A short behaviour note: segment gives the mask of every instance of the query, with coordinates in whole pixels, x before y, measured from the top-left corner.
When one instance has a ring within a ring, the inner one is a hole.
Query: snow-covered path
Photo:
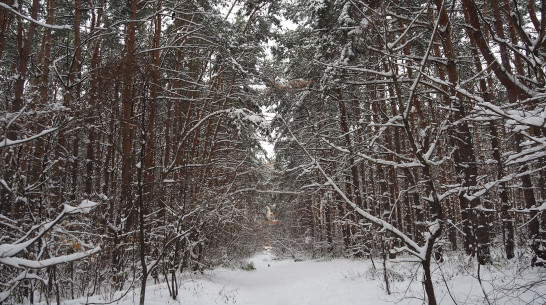
[[[182,304],[197,305],[231,304],[264,305],[370,305],[402,304],[406,305],[423,304],[423,293],[418,265],[414,263],[397,263],[389,262],[390,283],[393,294],[388,296],[384,288],[382,270],[374,271],[370,260],[335,259],[323,261],[311,260],[296,262],[292,260],[278,260],[268,251],[263,251],[246,261],[255,265],[255,270],[247,271],[237,268],[219,268],[208,270],[203,274],[186,273],[182,276],[178,299],[173,301],[165,284],[154,285],[151,280],[146,291],[146,305]],[[451,262],[461,265],[458,260],[446,262],[443,269],[448,282],[439,279],[435,281],[436,296],[439,303],[445,305],[454,304],[446,288],[446,283],[459,304],[484,304],[482,290],[472,274],[463,275],[458,267],[449,267]],[[483,278],[490,278],[485,285],[495,304],[544,304],[535,298],[537,294],[531,290],[527,296],[513,291],[493,291],[490,283],[502,283],[509,274],[497,271],[494,275],[484,270]],[[140,290],[136,289],[128,293],[120,300],[112,302],[112,298],[96,295],[87,299],[80,299],[63,302],[63,304],[104,304],[129,305],[138,304]],[[536,281],[541,278],[541,268],[528,274],[530,280]],[[113,299],[120,298],[117,292]]]
[[[370,278],[371,266],[369,261],[341,259],[326,261],[318,261],[312,260],[296,262],[292,260],[276,260],[269,251],[263,251],[247,261],[253,263],[256,269],[252,271],[247,271],[240,269],[218,268],[211,271],[206,271],[204,275],[187,275],[182,284],[177,301],[170,299],[166,285],[148,285],[146,295],[146,304],[153,305],[176,304],[202,305],[225,304],[271,305],[346,305],[352,304],[372,305],[391,304],[401,301],[392,296],[388,296],[383,288],[381,280]],[[138,289],[113,304],[126,305],[138,304]],[[96,296],[84,301],[101,303],[108,300]],[[67,302],[66,304],[83,304],[81,299]],[[414,299],[416,305],[422,303]],[[401,304],[409,304],[405,301]]]
[[[379,298],[385,298],[385,293],[379,286],[379,282],[365,278],[367,265],[357,261],[345,260],[336,260],[336,263],[311,261],[294,262],[290,260],[276,261],[267,251],[250,259],[256,267],[256,271],[229,270],[225,269],[217,271],[215,275],[211,280],[225,287],[226,292],[231,290],[238,304],[284,305],[299,304],[319,305],[324,304],[380,304],[385,301]]]

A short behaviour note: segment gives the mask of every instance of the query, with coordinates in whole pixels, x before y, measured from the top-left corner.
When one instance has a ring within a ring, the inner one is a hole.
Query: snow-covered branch
[[[39,269],[74,261],[82,259],[97,253],[102,249],[99,245],[93,249],[82,252],[79,252],[67,255],[60,256],[42,260],[32,260],[16,257],[8,257],[0,258],[0,264],[2,264],[17,268],[22,268]]]
[[[42,27],[43,27],[55,30],[71,30],[73,26],[67,25],[53,25],[45,23],[24,15],[20,13],[7,4],[5,3],[0,2],[0,6],[18,16],[26,20]]]
[[[5,147],[22,144],[36,139],[56,131],[58,128],[56,127],[44,130],[38,134],[22,139],[18,140],[10,140],[6,137],[2,140],[0,140],[0,148]]]
[[[10,288],[0,293],[0,303],[7,299],[22,280],[29,279],[39,280],[45,283],[46,282],[35,274],[29,274],[29,269],[40,269],[65,263],[80,260],[95,254],[101,251],[101,247],[97,246],[92,249],[80,252],[43,259],[29,259],[15,256],[23,252],[28,252],[30,246],[39,240],[66,216],[84,213],[88,213],[99,204],[88,200],[84,200],[76,207],[65,204],[63,210],[55,219],[40,226],[36,226],[29,230],[24,236],[14,243],[6,243],[0,245],[0,265],[3,265],[25,270],[5,284]],[[39,230],[36,236],[27,240],[27,239],[35,230]]]
[[[66,216],[81,213],[89,213],[91,209],[98,205],[97,203],[87,200],[83,200],[79,206],[75,207],[65,204],[62,212],[53,220],[41,226],[38,233],[35,237],[31,238],[26,241],[24,241],[34,230],[34,228],[30,230],[27,234],[16,242],[12,244],[4,244],[0,245],[0,263],[5,263],[1,260],[7,258],[12,258],[16,255],[24,251],[31,245],[38,241],[41,238]]]

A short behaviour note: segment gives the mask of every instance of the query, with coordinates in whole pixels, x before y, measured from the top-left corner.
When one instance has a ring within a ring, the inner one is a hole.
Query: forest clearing
[[[546,0],[0,0],[0,305],[10,304],[174,304],[246,303],[251,304],[383,304],[546,304]]]

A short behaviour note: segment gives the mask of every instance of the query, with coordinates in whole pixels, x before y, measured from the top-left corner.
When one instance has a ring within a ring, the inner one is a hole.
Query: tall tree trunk
[[[152,47],[156,50],[152,53],[154,57],[151,76],[150,100],[150,105],[145,105],[148,112],[148,120],[145,133],[147,139],[144,163],[144,197],[145,203],[149,206],[154,206],[153,202],[154,198],[155,166],[155,155],[156,151],[155,139],[156,117],[157,108],[159,104],[158,93],[161,87],[161,83],[159,67],[160,66],[161,54],[159,49],[160,45],[162,19],[160,13],[162,9],[162,1],[159,0],[156,8],[157,16],[154,20],[154,37]]]
[[[127,220],[126,227],[127,232],[131,231],[134,227],[134,210],[132,206],[132,199],[131,191],[133,163],[134,162],[132,154],[133,134],[132,114],[133,108],[133,74],[136,63],[135,51],[136,25],[137,0],[132,0],[128,3],[130,12],[129,21],[126,26],[125,43],[125,48],[123,52],[122,63],[122,75],[123,79],[122,100],[121,142],[122,148],[122,166],[121,173],[122,177],[121,194],[121,203],[124,216]]]
[[[94,123],[98,114],[96,109],[97,105],[97,100],[100,100],[98,84],[100,76],[98,72],[99,62],[99,55],[102,43],[102,40],[99,36],[93,44],[90,44],[93,50],[91,58],[90,70],[91,74],[89,94],[88,105],[88,109],[86,117],[86,121],[88,137],[86,148],[86,161],[85,192],[87,196],[92,195],[94,185],[97,192],[100,192],[100,180],[96,171],[97,166],[96,165],[98,158],[96,158],[97,134],[96,136]],[[102,8],[105,0],[100,0],[98,6],[98,11],[92,10],[91,34],[95,29],[101,25],[103,10]],[[101,98],[103,94],[101,90],[100,94]]]
[[[350,130],[348,124],[347,108],[343,97],[342,89],[338,87],[338,106],[340,113],[340,123],[341,129],[344,135],[345,142],[350,153],[349,159],[351,172],[352,185],[354,197],[356,204],[361,208],[363,207],[361,194],[360,187],[360,182],[358,166],[355,161],[354,153],[354,149],[351,138]]]
[[[532,212],[529,224],[529,230],[531,247],[535,254],[542,259],[546,259],[546,253],[540,250],[541,241],[539,220],[536,216],[536,212]],[[528,173],[521,176],[525,203],[527,208],[531,210],[536,207],[536,202],[531,177]],[[504,30],[500,7],[498,1],[491,1],[491,5],[494,17],[494,27],[496,34],[500,39],[505,40],[506,36]],[[505,44],[499,44],[502,66],[506,73],[511,74],[513,73],[509,52]],[[517,91],[511,91],[507,86],[508,99],[511,104],[517,103],[518,99],[522,99],[527,96],[517,93]],[[516,73],[520,76],[524,76],[524,68],[519,56],[514,56],[514,65],[516,69]],[[521,152],[521,144],[523,141],[523,137],[519,132],[515,134],[515,143],[517,152]],[[511,23],[510,32],[512,43],[518,43],[516,31]],[[505,1],[503,10],[507,18],[511,18],[508,13],[511,11],[509,3]],[[520,169],[524,173],[528,171],[528,167],[525,163]],[[467,19],[472,23],[472,16],[468,16]],[[506,207],[503,211],[504,216],[504,211],[510,207]],[[511,237],[509,234],[507,238]],[[502,192],[500,195],[503,196]]]
[[[73,108],[77,118],[83,114],[79,108],[80,105],[72,105],[75,95],[77,95],[76,103],[80,103],[79,98],[80,93],[79,86],[79,79],[77,84],[76,81],[79,77],[81,66],[81,35],[80,31],[81,15],[81,0],[76,0],[74,11],[74,53],[69,73],[69,78],[67,91],[65,95],[65,106]],[[77,198],[78,182],[80,172],[79,168],[80,130],[74,138],[72,146],[72,189],[69,198],[74,201]],[[76,89],[76,93],[74,93],[74,89]]]
[[[454,155],[455,166],[459,182],[461,185],[461,191],[458,196],[461,204],[463,223],[463,229],[466,233],[471,230],[475,234],[465,235],[465,248],[468,254],[477,254],[477,258],[480,264],[485,264],[490,262],[490,251],[489,246],[490,240],[489,231],[486,224],[486,216],[480,198],[471,194],[470,189],[476,186],[478,173],[471,132],[468,123],[464,118],[466,117],[466,111],[463,101],[463,97],[453,89],[458,85],[459,77],[456,65],[457,60],[451,37],[451,29],[449,17],[445,6],[446,2],[442,0],[434,0],[436,6],[440,15],[439,20],[439,34],[442,41],[444,53],[447,59],[447,65],[448,79],[450,83],[450,96],[457,97],[454,101],[456,110],[454,119],[457,123],[457,133],[455,141],[457,148]]]
[[[18,17],[18,29],[17,36],[20,57],[19,58],[17,70],[17,77],[15,81],[15,97],[11,109],[12,112],[16,112],[22,109],[24,105],[24,91],[29,63],[32,44],[36,28],[36,23],[30,23],[25,34],[22,18]],[[40,0],[33,0],[31,10],[31,18],[37,19]]]
[[[25,32],[24,23],[21,17],[17,17],[17,48],[19,56],[15,72],[14,93],[14,98],[11,105],[6,105],[9,112],[16,113],[22,111],[25,105],[25,87],[30,59],[31,49],[36,27],[34,23],[29,24]],[[29,149],[25,147],[8,151],[4,161],[8,165],[5,174],[6,181],[18,181],[15,183],[22,183],[21,174],[26,171],[26,160],[23,159],[21,152]],[[11,210],[11,216],[15,219],[22,219],[24,212],[25,205],[24,201],[16,198],[26,198],[26,195],[13,192],[3,192],[5,194],[2,199],[2,205]],[[24,127],[24,122],[15,122],[6,130],[5,139],[16,140],[20,131]],[[39,4],[39,0],[33,0],[31,10],[31,18],[37,18]],[[23,5],[19,2],[19,9]],[[7,15],[12,13],[5,12]]]
[[[147,139],[144,131],[145,129],[146,105],[144,100],[141,115],[141,129],[144,135],[141,140],[139,162],[141,165],[137,167],[138,203],[138,227],[139,255],[142,272],[141,279],[141,286],[139,302],[140,305],[144,305],[145,301],[146,285],[148,277],[148,270],[146,262],[145,226],[145,222],[144,220],[146,212],[145,205],[144,182],[144,176],[143,172],[144,166],[142,166],[145,162],[145,155]]]
[[[428,220],[430,225],[427,226],[427,235],[424,248],[425,252],[421,262],[424,272],[424,277],[423,282],[429,305],[436,305],[437,302],[430,270],[433,256],[437,259],[441,259],[441,254],[436,243],[437,239],[443,234],[445,218],[440,199],[437,192],[434,178],[430,163],[426,159],[424,154],[429,150],[428,142],[422,143],[422,148],[418,143],[414,135],[414,131],[406,114],[401,115],[401,116],[401,121],[411,149],[415,157],[422,166],[423,182],[426,190],[430,197],[428,209],[429,215]],[[391,73],[393,87],[396,93],[394,97],[398,104],[399,109],[406,109],[404,104],[402,92],[396,73]],[[390,71],[394,70],[392,67],[393,63],[390,61]]]
[[[43,105],[46,103],[49,97],[48,91],[49,85],[49,75],[51,60],[51,42],[52,34],[50,28],[45,28],[42,42],[43,46],[42,63],[42,71],[41,80],[39,83],[40,101]],[[55,16],[55,0],[47,0],[47,15],[46,24],[53,24]]]
[[[503,239],[506,257],[510,259],[514,257],[514,249],[515,245],[514,238],[514,231],[512,215],[509,211],[512,207],[509,201],[509,191],[507,187],[506,182],[502,180],[505,174],[504,165],[501,156],[502,149],[499,139],[498,127],[495,121],[491,120],[489,123],[489,128],[491,136],[492,155],[496,163],[497,173],[497,180],[500,181],[498,191],[500,202],[502,225]],[[491,4],[495,21],[495,30],[501,39],[505,39],[497,1],[492,0]],[[486,102],[490,102],[494,101],[491,91],[487,86],[486,79],[480,77],[479,84],[483,97]],[[482,63],[478,53],[476,43],[470,34],[472,49],[476,70],[480,75],[482,72]],[[508,55],[506,51],[506,47],[502,44],[501,48],[501,58],[503,62],[508,61]]]

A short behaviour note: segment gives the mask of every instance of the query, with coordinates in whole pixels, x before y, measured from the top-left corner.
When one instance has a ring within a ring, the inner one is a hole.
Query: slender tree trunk
[[[332,224],[331,213],[330,202],[326,201],[324,207],[325,219],[326,239],[327,237],[328,249],[329,253],[332,254],[334,249],[333,243],[332,230]]]
[[[133,100],[133,74],[136,63],[135,53],[136,24],[137,0],[132,0],[128,2],[130,13],[130,21],[126,24],[125,47],[123,52],[122,65],[123,78],[122,101],[121,141],[122,149],[122,172],[121,199],[122,209],[124,216],[127,220],[126,226],[127,232],[131,231],[134,226],[134,211],[132,207],[132,200],[131,191],[133,163],[132,150],[132,146],[133,142],[132,138],[133,132],[132,122]]]
[[[36,27],[34,23],[29,24],[25,32],[24,23],[21,17],[17,17],[17,48],[19,56],[14,76],[15,80],[14,85],[14,98],[11,104],[6,105],[9,112],[16,113],[22,110],[25,105],[25,87],[30,59],[31,49]],[[29,148],[27,147],[7,151],[4,162],[8,165],[5,174],[7,181],[16,181],[21,184],[21,174],[26,171],[27,162],[22,157],[21,152],[26,152]],[[1,192],[5,194],[2,199],[2,205],[7,207],[11,212],[11,216],[15,219],[23,219],[25,205],[24,200],[18,200],[17,197],[26,198],[26,194],[21,194],[9,192]],[[17,140],[20,131],[25,124],[21,121],[17,121],[6,130],[5,139]],[[37,18],[39,4],[39,0],[32,0],[31,17]],[[8,11],[4,13],[12,15]],[[19,4],[20,9],[22,4]]]
[[[155,133],[156,125],[156,116],[157,108],[159,104],[158,93],[161,87],[161,83],[159,67],[161,58],[161,54],[159,50],[161,35],[161,27],[162,21],[160,12],[162,8],[162,2],[161,0],[157,2],[156,12],[157,10],[157,16],[154,20],[154,38],[152,47],[156,49],[153,54],[154,58],[151,76],[150,100],[150,105],[145,105],[142,107],[147,107],[148,117],[147,127],[142,127],[146,129],[146,150],[143,164],[145,169],[144,176],[144,200],[148,206],[154,206],[155,159],[156,153]]]
[[[145,300],[146,286],[148,275],[148,270],[146,262],[145,226],[144,216],[146,215],[144,192],[144,176],[143,172],[145,157],[147,139],[145,134],[141,140],[139,161],[141,165],[137,167],[138,185],[138,214],[139,236],[139,255],[142,272],[141,279],[141,286],[139,302],[140,305],[145,305]],[[143,106],[141,116],[141,128],[144,132],[145,128],[146,107],[145,101],[143,101]]]
[[[42,63],[42,70],[41,81],[39,82],[40,102],[44,105],[48,100],[49,96],[48,92],[49,84],[49,75],[51,60],[51,42],[52,34],[50,28],[44,29],[44,33],[42,42],[43,46]],[[53,24],[55,16],[55,0],[47,0],[47,15],[46,24]]]
[[[100,76],[98,72],[100,56],[99,55],[102,43],[102,39],[99,37],[94,43],[89,45],[93,49],[90,67],[91,74],[87,115],[86,116],[86,124],[88,127],[88,141],[86,147],[86,161],[85,191],[86,195],[92,195],[94,185],[97,192],[100,192],[100,179],[98,174],[96,171],[97,168],[96,163],[101,158],[97,158],[96,145],[97,147],[97,137],[95,130],[94,123],[96,119],[95,116],[100,115],[96,112],[97,100],[101,100],[103,93],[98,86]],[[91,34],[95,29],[101,25],[103,10],[102,8],[105,0],[100,0],[98,4],[98,11],[92,10]]]
[[[441,202],[436,189],[435,180],[431,166],[424,155],[429,149],[428,141],[425,141],[419,145],[415,138],[413,129],[407,116],[404,113],[401,117],[401,121],[411,149],[415,157],[422,165],[423,183],[427,192],[431,199],[428,206],[429,218],[429,224],[427,227],[427,234],[425,246],[425,256],[421,261],[424,271],[424,278],[423,282],[429,304],[437,305],[431,274],[430,265],[432,261],[432,255],[434,254],[436,259],[441,259],[441,253],[435,243],[442,234],[444,229],[445,218],[442,207]],[[400,109],[406,109],[403,101],[401,89],[396,73],[391,73],[392,81],[395,92],[395,98]],[[392,61],[390,64],[392,72]]]
[[[502,223],[503,240],[505,248],[506,257],[510,259],[514,257],[514,236],[513,219],[509,211],[512,207],[509,201],[508,189],[505,181],[502,180],[505,174],[503,162],[501,158],[501,148],[496,121],[489,121],[489,128],[491,135],[491,145],[493,150],[492,154],[496,163],[497,173],[497,178],[500,182],[498,192],[500,200]],[[495,28],[501,39],[504,39],[504,32],[502,28],[502,23],[500,23],[500,15],[496,1],[491,1],[493,12],[495,19]],[[470,34],[472,49],[476,70],[480,75],[482,72],[482,63],[478,53],[475,41]],[[493,98],[491,92],[487,86],[487,82],[484,78],[480,78],[479,83],[480,89],[486,102],[492,102]],[[501,57],[503,61],[508,59],[505,46],[501,46]]]
[[[529,224],[531,247],[537,256],[542,259],[546,259],[546,254],[540,250],[541,241],[539,220],[536,216],[536,212],[532,212]],[[525,202],[527,208],[532,210],[536,206],[536,202],[531,178],[529,174],[524,174],[521,177]],[[494,16],[494,26],[496,34],[500,39],[506,39],[501,14],[501,9],[496,1],[491,1],[491,4]],[[512,74],[512,68],[509,51],[504,44],[499,44],[502,66],[506,73]],[[507,88],[509,103],[516,103],[518,99],[526,98],[526,95],[511,90]],[[514,58],[514,64],[517,75],[524,76],[524,71],[523,64],[517,54]],[[514,24],[509,22],[510,26],[510,34],[512,43],[518,43],[515,26]],[[521,152],[521,144],[523,141],[523,136],[519,133],[515,133],[516,151]],[[513,18],[508,14],[511,10],[508,2],[504,1],[504,10],[507,19]],[[528,172],[528,167],[525,163],[520,170],[523,172]],[[506,238],[513,238],[509,231]],[[472,23],[472,16],[468,16],[467,19]],[[509,207],[503,209],[503,216],[505,212]]]
[[[354,198],[357,205],[362,208],[363,206],[362,201],[362,197],[360,191],[360,183],[359,172],[357,164],[356,164],[353,151],[354,149],[352,142],[349,128],[348,124],[347,109],[345,103],[343,99],[342,89],[338,87],[338,106],[340,113],[340,123],[341,129],[344,134],[345,141],[347,146],[347,148],[350,152],[349,160],[350,164],[352,182]]]
[[[16,112],[22,109],[24,105],[24,91],[26,80],[31,49],[36,27],[36,23],[30,23],[26,32],[24,31],[22,18],[18,17],[18,44],[20,57],[19,58],[17,70],[17,77],[15,81],[15,98],[11,110],[12,112]],[[40,0],[32,0],[31,15],[32,19],[37,19]]]

